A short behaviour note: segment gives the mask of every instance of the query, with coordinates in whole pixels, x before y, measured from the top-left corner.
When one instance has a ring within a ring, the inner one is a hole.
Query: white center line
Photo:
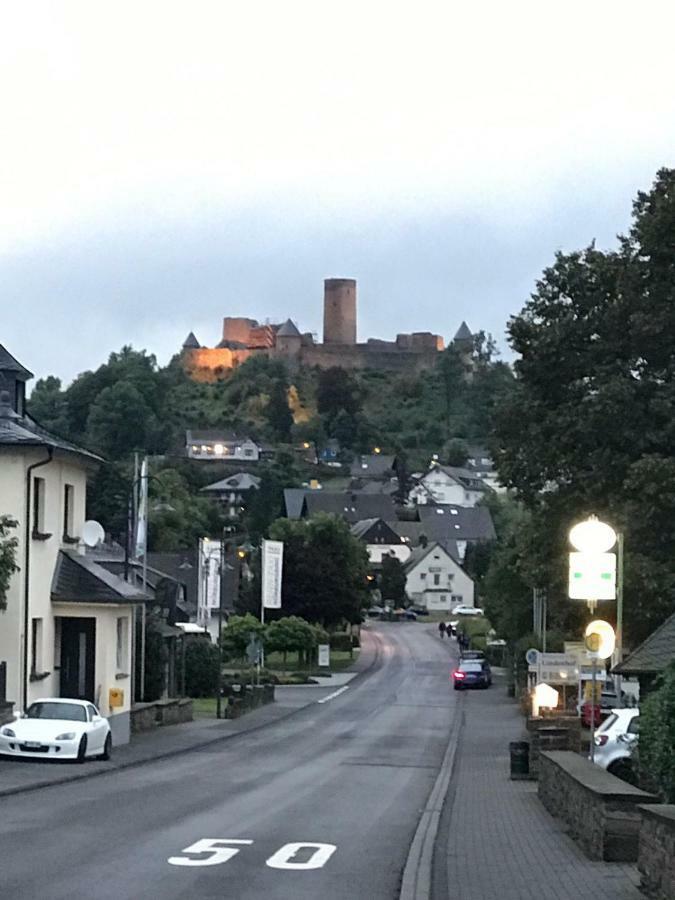
[[[349,685],[345,685],[332,693],[323,699],[316,701],[320,704],[325,703],[335,698],[341,694],[349,689]]]

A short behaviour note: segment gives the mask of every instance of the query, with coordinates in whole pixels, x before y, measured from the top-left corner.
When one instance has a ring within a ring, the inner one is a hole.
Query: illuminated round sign
[[[586,627],[585,634],[585,644],[587,648],[596,658],[603,659],[609,658],[614,652],[616,641],[615,633],[611,625],[607,622],[603,620],[594,620]]]
[[[612,527],[592,516],[586,520],[576,525],[570,530],[569,539],[576,550],[586,553],[604,553],[610,550],[616,542],[618,536]]]

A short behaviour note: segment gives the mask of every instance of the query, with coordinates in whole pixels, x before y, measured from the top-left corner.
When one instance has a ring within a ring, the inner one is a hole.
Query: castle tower
[[[332,344],[355,345],[357,337],[356,308],[356,279],[324,279],[324,344]]]
[[[289,318],[276,332],[275,351],[275,355],[291,358],[297,357],[300,353],[302,341],[302,337],[298,329]]]

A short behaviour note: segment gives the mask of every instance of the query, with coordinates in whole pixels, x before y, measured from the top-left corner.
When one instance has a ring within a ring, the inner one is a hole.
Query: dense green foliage
[[[399,559],[391,555],[385,555],[382,560],[382,564],[380,578],[380,589],[383,603],[385,603],[396,606],[400,606],[404,603],[406,596],[405,590],[406,586],[406,574],[404,568]]]
[[[17,527],[17,521],[6,515],[0,515],[0,609],[6,609],[7,595],[11,576],[19,569],[16,563],[16,553],[18,545],[18,538],[10,533]]]
[[[217,690],[220,659],[220,649],[205,638],[199,637],[189,641],[185,651],[185,685],[187,697],[204,697],[213,696]]]
[[[282,606],[285,615],[298,615],[312,622],[320,622],[325,626],[332,626],[344,620],[351,623],[361,622],[362,611],[368,604],[367,578],[368,558],[365,545],[351,534],[348,525],[332,516],[321,514],[307,520],[294,521],[281,518],[270,527],[270,537],[284,542]]]
[[[253,615],[249,613],[242,616],[231,616],[228,621],[227,626],[223,628],[221,635],[221,646],[226,659],[243,660],[246,656],[246,649],[253,636],[263,640],[266,627]]]
[[[646,787],[657,791],[665,803],[675,803],[675,663],[671,665],[659,679],[659,687],[641,702],[639,747],[637,753],[640,778]]]
[[[538,583],[547,588],[554,609],[565,602],[564,562],[568,548],[566,536],[570,525],[594,512],[625,534],[626,558],[625,624],[628,643],[637,644],[675,609],[675,517],[673,513],[675,497],[675,350],[672,339],[675,327],[675,170],[661,170],[650,192],[639,194],[633,208],[633,226],[614,251],[602,252],[593,245],[583,251],[556,255],[554,264],[545,270],[524,310],[509,322],[510,343],[518,355],[515,388],[504,395],[496,414],[493,448],[501,478],[520,498],[530,514],[529,553],[539,570]],[[608,605],[601,611],[610,619],[613,614]]]

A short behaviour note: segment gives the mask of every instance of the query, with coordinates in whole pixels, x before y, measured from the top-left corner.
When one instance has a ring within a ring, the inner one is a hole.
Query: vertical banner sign
[[[324,644],[320,644],[318,647],[318,665],[321,667],[330,667],[330,645]]]
[[[281,608],[282,570],[283,562],[283,542],[267,540],[263,540],[262,545],[262,602],[263,608],[277,609]]]

